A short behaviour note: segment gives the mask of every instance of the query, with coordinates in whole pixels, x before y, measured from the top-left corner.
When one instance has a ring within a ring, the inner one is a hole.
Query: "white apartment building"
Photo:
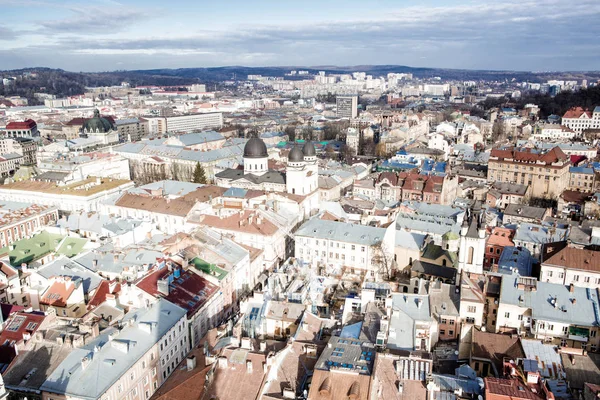
[[[600,106],[597,106],[593,111],[587,110],[580,107],[575,107],[568,110],[562,117],[562,125],[566,126],[579,134],[588,129],[600,129]]]
[[[540,281],[543,282],[565,285],[573,284],[580,287],[595,289],[600,287],[600,252],[575,247],[571,247],[565,242],[555,242],[546,244],[543,249],[541,255],[541,262]]]
[[[337,117],[342,118],[355,119],[358,115],[358,95],[354,95],[350,96],[336,96],[336,113]]]
[[[393,223],[386,229],[334,221],[324,220],[315,217],[303,224],[295,233],[295,256],[307,262],[318,264],[335,269],[343,267],[348,267],[357,272],[365,272],[374,278],[385,266],[381,265],[384,256],[387,265],[392,266],[395,240],[395,227]]]
[[[560,142],[564,142],[572,140],[577,134],[574,130],[562,125],[549,124],[541,126],[529,139],[537,141]]]
[[[166,132],[190,132],[198,130],[203,130],[211,128],[222,128],[223,124],[223,115],[219,112],[206,113],[185,115],[178,116],[166,117]]]
[[[588,344],[594,346],[588,349],[594,351],[598,345],[598,312],[598,289],[583,288],[572,285],[568,286],[553,283],[539,282],[534,278],[518,276],[514,274],[504,277],[501,286],[496,326],[496,332],[513,329],[520,333],[529,333],[540,339],[564,346],[579,348],[586,348]]]

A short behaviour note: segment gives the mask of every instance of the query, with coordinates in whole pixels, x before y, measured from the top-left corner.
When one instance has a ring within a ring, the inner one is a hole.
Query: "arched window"
[[[469,247],[468,252],[468,257],[467,262],[468,264],[472,264],[473,263],[474,249],[473,247]]]
[[[442,266],[445,266],[443,267],[447,266],[447,261],[448,260],[444,259],[442,261]]]

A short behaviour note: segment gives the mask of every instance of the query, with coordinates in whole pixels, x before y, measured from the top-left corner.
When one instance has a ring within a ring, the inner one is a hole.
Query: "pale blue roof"
[[[570,167],[569,170],[570,173],[587,174],[593,175],[594,174],[594,170],[593,168],[581,167]]]
[[[221,134],[215,131],[206,131],[202,132],[199,132],[183,134],[176,137],[178,139],[185,145],[183,146],[188,146],[205,143],[215,141],[223,140],[225,138]]]
[[[500,294],[500,303],[532,309],[532,319],[586,326],[599,326],[598,303],[598,289],[583,288],[575,286],[572,294],[568,286],[544,282],[536,282],[536,290],[530,291],[517,288],[517,283],[520,278],[515,275],[503,277]],[[554,298],[556,299],[556,307],[551,303]],[[571,300],[576,298],[576,304]]]
[[[148,308],[142,308],[127,314],[122,321],[124,327],[121,331],[112,327],[105,330],[98,336],[80,348],[74,348],[64,361],[56,368],[40,388],[40,390],[52,393],[62,394],[83,399],[98,399],[128,371],[174,326],[186,315],[186,310],[164,299],[160,299]],[[89,364],[82,369],[82,360],[85,356],[89,358]],[[130,320],[134,320],[133,326],[126,323]],[[109,334],[114,334],[113,340],[109,340]]]
[[[151,183],[135,188],[130,189],[128,193],[141,194],[148,194],[149,191],[162,189],[165,195],[178,196],[183,196],[200,188],[206,185],[194,183],[181,181],[169,180],[160,181]]]
[[[528,223],[520,223],[519,227],[516,230],[514,238],[515,241],[520,241],[538,244],[561,241],[566,239],[567,229],[555,228],[555,232],[551,235],[549,235],[549,229],[553,227],[546,225]]]
[[[383,228],[379,228],[368,226],[335,221],[324,220],[317,218],[313,218],[306,222],[296,231],[295,236],[301,236],[319,239],[324,239],[370,246],[380,243],[383,239],[386,230]]]
[[[533,260],[529,250],[523,247],[507,246],[503,250],[499,260],[498,261],[498,272],[503,274],[512,275],[515,270],[520,276],[531,276]]]

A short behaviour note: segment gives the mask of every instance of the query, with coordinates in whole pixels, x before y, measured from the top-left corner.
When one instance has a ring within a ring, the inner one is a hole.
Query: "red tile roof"
[[[484,382],[486,390],[486,399],[492,399],[496,396],[507,397],[513,400],[519,399],[536,400],[540,400],[544,398],[532,392],[527,385],[514,379],[490,378],[485,378]]]
[[[6,321],[4,329],[0,335],[0,345],[8,341],[14,341],[18,342],[23,340],[23,334],[28,333],[33,334],[39,327],[46,317],[44,313],[40,312],[25,312],[21,311],[14,314]]]
[[[108,294],[114,294],[120,292],[121,285],[113,281],[111,282],[103,280],[98,287],[94,295],[88,303],[87,309],[90,310],[96,307],[101,304],[105,301]]]
[[[188,316],[194,315],[219,288],[200,276],[190,271],[181,271],[179,278],[174,278],[169,285],[169,294],[165,297],[158,289],[158,281],[166,277],[170,274],[168,268],[164,267],[155,270],[139,281],[136,286],[152,296],[159,297],[163,297],[171,302],[180,306],[188,311]]]
[[[31,119],[27,119],[26,121],[20,122],[12,121],[14,122],[9,122],[6,127],[6,130],[21,130],[26,129],[24,130],[34,129],[37,125],[35,121]]]
[[[552,243],[549,243],[544,246],[541,259],[543,265],[550,265],[581,270],[600,272],[600,252],[591,250],[570,247],[567,242],[556,242]]]
[[[76,288],[75,282],[72,282],[70,277],[66,277],[57,278],[52,284],[46,291],[40,300],[40,304],[44,304],[52,306],[63,307],[67,306],[67,301]]]
[[[568,110],[567,110],[563,116],[563,118],[579,118],[584,114],[585,114],[590,118],[592,118],[592,112],[588,110],[581,107],[574,107]]]
[[[497,158],[498,160],[511,159],[517,162],[528,162],[535,163],[539,161],[548,165],[560,161],[568,161],[569,157],[558,147],[554,147],[549,151],[543,154],[538,153],[534,153],[529,149],[521,150],[517,150],[513,148],[509,149],[494,149],[491,151],[490,158]]]

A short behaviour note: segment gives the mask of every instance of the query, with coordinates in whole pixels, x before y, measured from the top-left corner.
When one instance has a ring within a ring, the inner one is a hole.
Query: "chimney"
[[[189,357],[188,356],[186,360],[187,368],[188,371],[192,371],[196,366],[196,356],[193,356],[193,355]]]
[[[106,303],[111,306],[114,307],[116,307],[117,306],[116,297],[114,294],[106,294]]]
[[[265,341],[261,341],[259,345],[260,352],[265,353],[266,351],[266,343]]]
[[[247,373],[252,373],[253,371],[253,364],[251,360],[247,360],[246,363],[246,367]]]
[[[97,269],[98,265],[98,261],[99,260],[95,259],[93,261],[93,268],[96,269]]]
[[[218,367],[221,368],[227,368],[228,364],[227,358],[225,357],[219,357],[218,362]]]
[[[81,366],[84,371],[89,364],[90,360],[88,356],[82,358],[81,362]]]
[[[570,293],[574,293],[574,289],[575,287],[573,283],[572,282],[569,286],[569,291]]]

